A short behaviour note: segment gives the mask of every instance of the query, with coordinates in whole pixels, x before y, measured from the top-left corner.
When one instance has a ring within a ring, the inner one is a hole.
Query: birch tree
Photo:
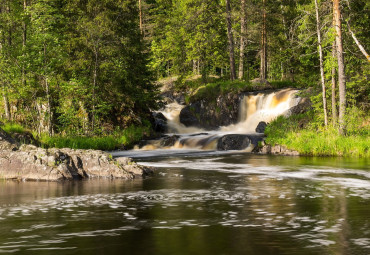
[[[317,0],[314,0],[315,4],[316,23],[316,27],[318,40],[319,58],[320,66],[320,73],[322,89],[323,110],[324,112],[324,121],[326,127],[328,125],[327,106],[326,94],[325,81],[324,71],[323,62],[322,43],[321,40],[321,29],[319,13],[319,8]]]

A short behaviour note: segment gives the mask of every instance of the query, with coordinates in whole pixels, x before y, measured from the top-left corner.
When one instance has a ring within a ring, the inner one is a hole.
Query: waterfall
[[[268,123],[287,112],[290,108],[294,106],[298,103],[297,100],[294,100],[294,96],[298,90],[285,89],[280,91],[267,94],[260,93],[256,95],[245,95],[242,100],[239,107],[239,120],[237,124],[224,127],[220,128],[224,132],[241,134],[250,133],[255,133],[255,130],[259,122],[264,122]]]
[[[294,98],[298,90],[287,89],[282,90],[269,93],[248,94],[244,95],[239,104],[239,113],[238,122],[232,125],[221,127],[217,130],[207,131],[203,129],[195,127],[187,127],[181,123],[179,117],[181,110],[185,107],[176,102],[166,105],[164,109],[160,111],[167,119],[168,132],[177,140],[171,143],[163,142],[159,140],[150,141],[145,147],[140,148],[146,150],[150,149],[162,148],[185,149],[193,148],[208,150],[214,150],[218,148],[218,143],[220,138],[231,134],[235,135],[252,135],[257,136],[256,129],[257,125],[262,121],[268,123],[279,116],[287,113],[291,108],[299,103],[299,98]],[[254,149],[253,146],[248,149]]]

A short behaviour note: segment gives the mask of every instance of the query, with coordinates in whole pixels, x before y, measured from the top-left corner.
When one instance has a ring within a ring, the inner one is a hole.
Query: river
[[[259,155],[244,153],[168,150],[153,156],[153,152],[122,152],[117,154],[134,157],[140,163],[157,167],[155,177],[130,181],[98,179],[80,182],[26,182],[0,181],[0,253],[29,254],[203,254],[334,254],[353,255],[370,254],[370,180],[369,161],[364,159],[286,157]]]

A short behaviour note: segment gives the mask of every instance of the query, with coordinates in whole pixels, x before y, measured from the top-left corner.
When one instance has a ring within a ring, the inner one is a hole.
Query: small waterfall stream
[[[269,123],[274,119],[279,116],[287,113],[291,108],[299,103],[300,98],[296,97],[297,90],[289,89],[286,89],[268,93],[259,93],[255,95],[247,94],[242,98],[239,104],[239,117],[237,123],[227,126],[220,127],[219,129],[211,131],[195,127],[187,127],[179,121],[180,112],[185,106],[174,102],[167,105],[160,111],[167,119],[168,136],[163,139],[148,141],[146,145],[139,148],[142,150],[165,149],[189,149],[218,150],[219,139],[228,135],[247,135],[257,137],[264,136],[261,134],[257,134],[256,129],[257,125],[261,122]],[[254,146],[250,143],[244,150],[252,150]],[[234,136],[233,139],[243,139],[243,136]]]

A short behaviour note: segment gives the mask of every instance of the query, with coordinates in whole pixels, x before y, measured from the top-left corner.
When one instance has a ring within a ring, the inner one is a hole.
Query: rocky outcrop
[[[196,127],[202,127],[201,121],[196,117],[199,116],[200,118],[200,114],[202,111],[201,103],[199,102],[197,102],[183,108],[180,113],[180,122],[186,126],[189,127],[189,126]],[[209,125],[208,122],[207,125]]]
[[[256,89],[272,89],[272,86],[271,85],[267,80],[259,78],[254,78],[256,79],[251,80],[251,82]]]
[[[41,145],[39,141],[37,141],[33,136],[31,132],[25,131],[26,132],[18,133],[16,132],[12,134],[12,136],[18,143],[23,144],[31,144],[36,146],[40,146]]]
[[[210,101],[205,100],[205,99],[191,103],[182,109],[180,113],[180,122],[186,126],[192,126],[206,129],[211,130],[219,128],[221,126],[226,126],[234,124],[238,121],[238,115],[240,99],[241,95],[231,93],[219,96],[216,100]]]
[[[293,156],[299,156],[299,152],[297,151],[291,150],[281,145],[276,145],[272,146],[267,144],[259,147],[258,146],[252,151],[259,154],[271,154],[276,155]]]
[[[295,106],[289,109],[284,115],[287,117],[291,116],[292,115],[301,114],[308,111],[308,110],[312,109],[312,103],[309,98],[303,97],[305,98],[299,98],[299,103]]]
[[[251,150],[257,146],[259,142],[263,141],[264,137],[263,135],[251,135],[235,134],[231,134],[229,135],[225,135],[220,138],[219,139],[217,145],[217,150],[244,150],[249,149]]]
[[[7,150],[14,151],[18,149],[19,145],[17,141],[11,137],[4,131],[0,128],[0,151]]]
[[[262,121],[260,122],[259,122],[255,130],[257,133],[264,133],[265,129],[266,129],[267,123],[263,121]]]
[[[251,142],[251,141],[247,135],[241,135],[233,134],[231,135],[226,135],[222,137],[218,140],[217,146],[217,150],[244,150],[248,148],[250,146]]]
[[[154,131],[162,133],[165,133],[167,130],[167,120],[165,116],[160,112],[154,112],[152,113],[153,119],[153,127]]]
[[[176,142],[177,142],[180,137],[181,136],[175,135],[169,135],[171,136],[166,136],[161,139],[160,142],[160,146],[163,147],[170,147],[174,146]]]
[[[87,150],[59,149],[54,148],[50,149],[45,149],[37,147],[33,145],[20,145],[0,129],[0,178],[6,179],[29,180],[51,181],[70,180],[79,180],[89,178],[118,178],[131,179],[137,176],[145,176],[150,174],[154,171],[149,167],[141,166],[127,158],[122,158],[118,161],[109,154],[102,151],[94,150]]]

